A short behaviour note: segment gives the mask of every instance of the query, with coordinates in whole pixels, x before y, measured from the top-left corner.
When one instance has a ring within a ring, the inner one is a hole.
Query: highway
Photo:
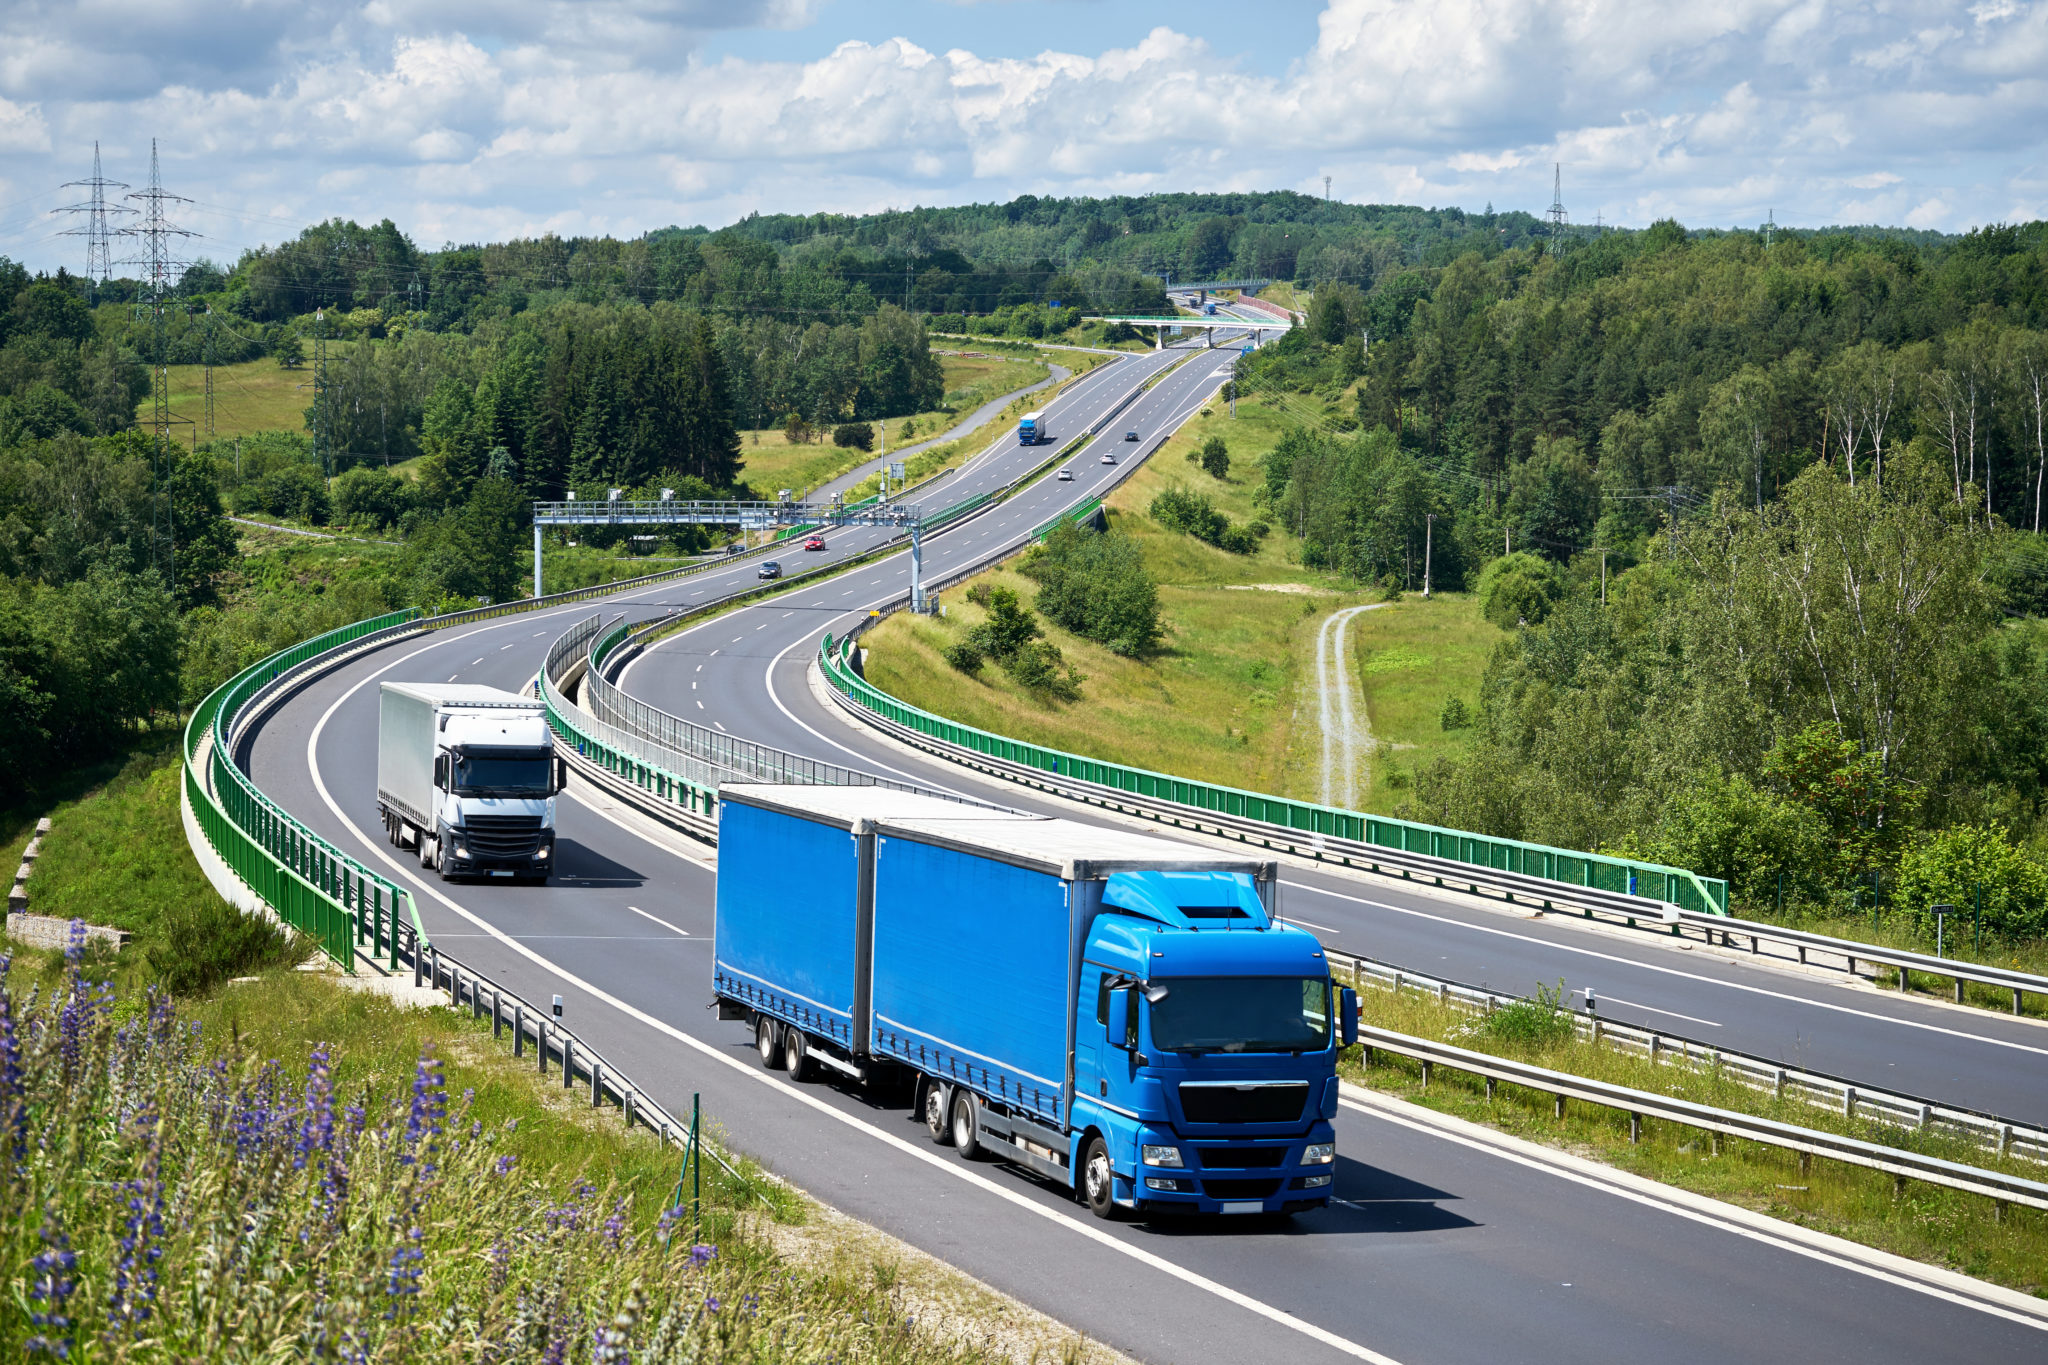
[[[1614,1361],[2039,1359],[2047,1321],[1997,1294],[1812,1243],[1795,1230],[1462,1132],[1367,1101],[1351,1101],[1340,1119],[1339,1206],[1280,1228],[1259,1224],[1103,1225],[1058,1192],[1006,1167],[965,1163],[930,1145],[908,1115],[831,1082],[796,1087],[755,1063],[746,1030],[707,1009],[712,895],[711,851],[645,835],[596,797],[563,800],[557,881],[548,887],[441,884],[383,842],[374,804],[375,687],[383,679],[523,686],[554,636],[600,607],[642,616],[752,585],[746,564],[587,603],[451,629],[372,650],[299,688],[255,733],[245,753],[256,782],[343,849],[414,887],[435,942],[535,999],[562,992],[572,1025],[676,1110],[697,1090],[735,1145],[832,1205],[920,1246],[1091,1335],[1147,1360],[1496,1362],[1503,1358]],[[1835,986],[1323,872],[1289,871],[1282,908],[1344,947],[1450,975],[1521,987],[1562,975],[1609,998],[1692,1012],[1736,1036],[1787,1042],[1817,1070],[1897,1062],[1958,1102],[2041,1115],[2040,1087],[1996,1079],[2001,1071],[2041,1076],[2048,1030]],[[819,636],[903,591],[904,555],[700,623],[649,652],[624,675],[634,694],[733,733],[1030,807],[1026,794],[890,748],[818,704],[803,675]],[[1121,473],[1094,446],[1073,458],[1074,482],[1051,480],[927,543],[928,574],[987,557]],[[1195,345],[1191,357],[1107,427],[1108,446],[1134,427],[1149,441],[1202,404],[1231,356]],[[1185,349],[1132,357],[1096,372],[1048,407],[1055,440],[1064,441],[1141,377],[1189,357]],[[949,484],[943,502],[1004,482],[1048,451],[999,447]],[[835,531],[824,555],[789,554],[790,565],[850,555],[877,532]]]

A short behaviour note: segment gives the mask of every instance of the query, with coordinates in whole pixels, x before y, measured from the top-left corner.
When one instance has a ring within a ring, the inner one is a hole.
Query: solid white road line
[[[405,882],[434,899],[505,946],[595,1000],[752,1081],[774,1087],[779,1093],[930,1167],[1144,1265],[1349,1356],[1381,1365],[1400,1365],[1391,1358],[1116,1237],[1107,1230],[1040,1203],[927,1147],[918,1145],[830,1105],[649,1014],[585,980],[456,901],[439,888],[420,879],[383,846],[373,842],[340,808],[324,782],[316,748],[329,718],[361,688],[425,649],[409,654],[358,681],[328,707],[308,738],[307,759],[315,787],[324,803],[370,854],[384,862]]]
[[[1689,1015],[1674,1011],[1648,1006],[1609,995],[1599,995],[1602,1003],[1615,1004],[1677,1018],[1712,1027],[1723,1027],[1720,1022]]]
[[[1654,1209],[1871,1278],[2041,1330],[2048,1330],[2048,1304],[2008,1289],[1802,1227],[1557,1150],[1343,1082],[1341,1106]]]
[[[1691,972],[1552,940],[1534,940],[1524,933],[1470,922],[1414,908],[1395,905],[1303,883],[1284,882],[1292,888],[1494,936],[1539,943],[1559,951],[1770,998],[1779,999],[1819,1009],[2046,1056],[2048,1049],[1990,1036],[1861,1009],[1699,973]]]
[[[679,935],[690,937],[689,932],[636,906],[628,905],[626,908],[639,915]]]

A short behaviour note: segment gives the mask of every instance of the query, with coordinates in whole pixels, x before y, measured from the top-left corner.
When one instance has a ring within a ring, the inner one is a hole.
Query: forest
[[[1936,243],[1874,234],[1694,234],[1665,222],[1651,228],[1415,264],[1365,290],[1337,281],[1317,290],[1304,327],[1239,363],[1235,392],[1274,403],[1298,422],[1266,460],[1261,498],[1307,562],[1400,590],[1467,587],[1508,634],[1474,698],[1447,698],[1445,724],[1474,727],[1466,754],[1416,771],[1402,813],[1437,823],[1572,847],[1626,850],[1731,879],[1739,904],[1764,911],[1964,903],[1983,890],[1989,925],[2025,937],[2048,929],[2048,632],[2048,549],[2039,532],[2048,467],[2048,224],[1996,227]]]
[[[516,594],[521,505],[529,498],[670,486],[697,496],[748,496],[739,432],[793,421],[816,430],[932,409],[944,386],[929,336],[956,331],[1110,341],[1088,312],[1164,309],[1166,280],[1270,276],[1306,299],[1306,325],[1240,361],[1233,392],[1277,406],[1295,425],[1258,468],[1263,523],[1312,566],[1394,591],[1469,589],[1509,632],[1477,697],[1447,699],[1445,723],[1474,727],[1465,755],[1413,774],[1409,815],[1569,846],[1638,850],[1733,879],[1745,904],[1828,904],[1998,867],[2012,907],[2048,902],[2037,850],[2048,843],[2048,654],[2035,620],[2047,609],[2048,224],[1998,225],[1960,236],[1868,227],[1824,231],[1552,230],[1528,213],[1341,204],[1277,193],[1042,200],[865,215],[754,216],[720,229],[670,227],[634,240],[544,238],[421,250],[394,225],[328,221],[228,265],[193,265],[161,316],[169,360],[305,364],[325,346],[327,398],[300,429],[162,452],[134,427],[157,325],[129,282],[0,269],[0,685],[9,714],[32,718],[0,740],[0,776],[108,745],[151,717],[171,714],[248,658],[346,614]],[[377,569],[322,586],[247,570],[228,513],[351,527],[396,542]]]

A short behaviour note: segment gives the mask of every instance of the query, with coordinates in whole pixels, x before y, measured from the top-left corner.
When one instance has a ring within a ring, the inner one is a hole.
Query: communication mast
[[[123,205],[107,203],[106,191],[130,189],[125,182],[113,182],[102,175],[99,145],[95,140],[92,173],[88,179],[65,183],[62,188],[82,188],[90,191],[90,197],[84,202],[52,210],[53,213],[83,214],[85,219],[84,225],[64,230],[57,235],[86,237],[87,245],[86,281],[95,291],[112,278],[112,264],[108,215],[132,214],[136,211]]]

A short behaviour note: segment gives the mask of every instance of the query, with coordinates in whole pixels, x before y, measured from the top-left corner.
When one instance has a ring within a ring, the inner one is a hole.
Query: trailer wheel
[[[923,1088],[922,1114],[924,1125],[933,1142],[942,1146],[950,1144],[952,1136],[949,1115],[951,1104],[951,1088],[939,1082],[927,1080]]]
[[[1078,1191],[1092,1214],[1101,1219],[1114,1221],[1120,1214],[1114,1200],[1114,1177],[1108,1151],[1103,1139],[1098,1135],[1090,1138],[1084,1148],[1081,1177]]]
[[[953,1146],[963,1159],[971,1161],[983,1159],[987,1151],[979,1141],[977,1123],[979,1106],[976,1096],[968,1090],[956,1090],[951,1107],[951,1130]]]
[[[806,1037],[802,1031],[791,1027],[785,1027],[784,1032],[783,1062],[791,1080],[800,1083],[813,1079],[817,1071],[817,1065],[811,1060]]]
[[[780,1041],[777,1022],[769,1016],[760,1015],[756,1024],[756,1040],[757,1050],[764,1068],[771,1070],[777,1069],[780,1059]]]

